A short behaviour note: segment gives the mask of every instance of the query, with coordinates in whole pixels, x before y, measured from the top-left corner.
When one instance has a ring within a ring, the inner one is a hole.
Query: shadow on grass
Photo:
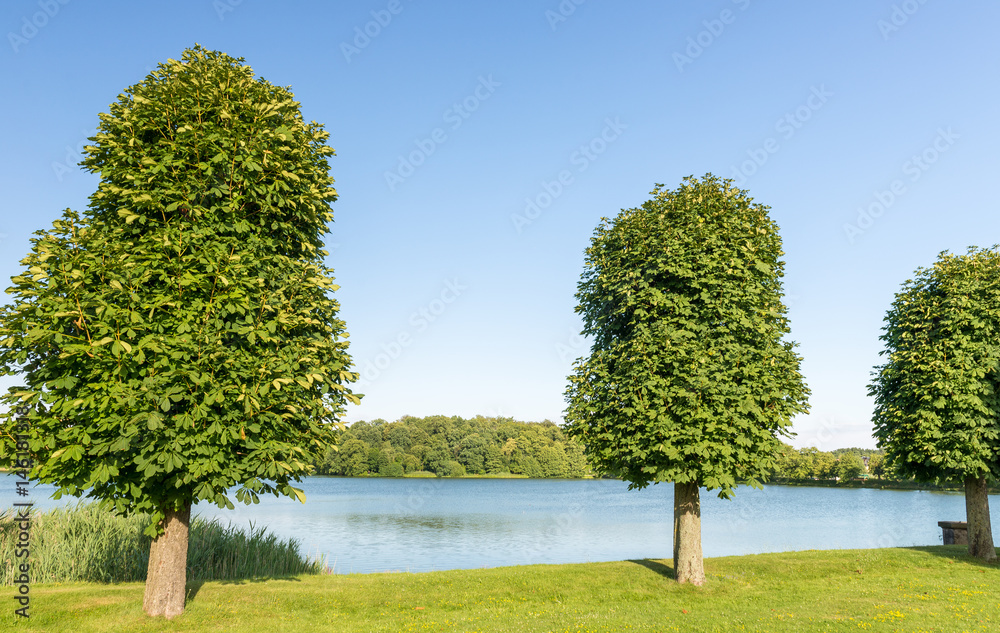
[[[989,569],[1000,570],[1000,561],[988,563],[978,558],[970,556],[966,545],[942,545],[938,546],[915,546],[903,548],[912,551],[921,552],[942,558],[946,558],[956,562],[962,562]]]
[[[292,575],[286,575],[284,576],[264,576],[248,578],[240,578],[220,579],[213,582],[226,585],[241,585],[251,583],[261,583],[275,580],[293,582],[302,582],[299,577]]]
[[[199,581],[190,581],[186,583],[186,590],[185,605],[186,605],[192,602],[205,581],[197,580]]]
[[[627,561],[644,567],[662,576],[672,580],[675,579],[674,570],[669,566],[659,561],[648,559],[633,559]]]
[[[242,585],[252,583],[261,583],[274,580],[293,582],[301,582],[301,579],[295,576],[289,575],[287,576],[266,576],[247,578],[236,578],[205,580],[195,580],[186,582],[186,591],[185,604],[189,604],[193,602],[199,591],[206,582],[212,582],[224,585]]]

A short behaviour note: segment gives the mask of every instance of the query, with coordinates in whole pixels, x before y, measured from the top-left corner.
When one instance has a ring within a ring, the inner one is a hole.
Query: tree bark
[[[153,540],[151,544],[143,604],[144,611],[150,616],[163,616],[169,619],[181,614],[184,610],[186,578],[186,566],[188,550],[188,538],[191,504],[187,503],[181,511],[167,510],[161,525],[165,527],[165,531]]]
[[[985,561],[995,561],[997,557],[992,534],[989,507],[987,486],[985,477],[979,478],[970,477],[965,480],[965,494],[968,530],[968,550],[970,555]]]
[[[677,582],[682,583],[689,583],[699,586],[705,582],[701,538],[701,522],[699,488],[697,483],[674,483],[673,565]]]

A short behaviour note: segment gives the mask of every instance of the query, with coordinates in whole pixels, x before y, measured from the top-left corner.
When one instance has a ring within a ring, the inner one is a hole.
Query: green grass
[[[983,565],[965,555],[961,545],[901,549],[816,551],[707,559],[708,582],[701,588],[677,585],[670,577],[669,561],[640,561],[570,565],[533,566],[411,574],[309,575],[242,581],[191,582],[185,614],[170,622],[148,619],[141,611],[143,584],[39,584],[31,587],[31,621],[13,616],[14,600],[1,600],[0,630],[86,633],[99,632],[216,631],[258,633],[277,631],[498,631],[606,632],[629,631],[747,631],[770,632],[851,631],[1000,631],[1000,567]]]
[[[29,531],[33,582],[71,581],[114,582],[142,581],[146,578],[150,539],[141,533],[149,521],[144,515],[125,518],[98,509],[96,504],[79,503],[75,506],[33,514]],[[321,572],[326,568],[323,560],[304,560],[300,554],[297,541],[281,540],[263,528],[251,526],[249,531],[196,516],[191,522],[189,538],[188,574],[190,580],[211,580]],[[0,511],[0,585],[11,585],[15,576],[15,547],[18,530],[13,521],[13,513]]]

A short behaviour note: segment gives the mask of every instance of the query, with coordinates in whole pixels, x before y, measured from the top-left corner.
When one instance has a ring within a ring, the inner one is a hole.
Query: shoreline
[[[918,482],[868,478],[853,480],[847,482],[825,479],[780,479],[764,482],[764,486],[813,487],[820,488],[857,488],[891,490],[965,493],[961,484],[947,485],[926,484]],[[522,474],[502,473],[453,476],[439,476],[427,471],[420,471],[397,477],[388,477],[377,475],[348,476],[344,475],[307,475],[311,477],[349,479],[498,479],[504,480],[515,479],[542,481],[591,481],[604,479],[622,481],[616,478],[592,476],[569,478],[550,477],[546,478],[531,478]],[[988,494],[995,495],[1000,494],[1000,487],[990,486],[987,490]],[[12,470],[0,467],[0,474],[11,474]],[[741,481],[740,485],[747,485]]]
[[[893,490],[907,490],[937,492],[964,492],[964,487],[958,484],[945,486],[910,481],[866,479],[851,480],[846,482],[826,479],[776,479],[776,480],[764,482],[764,486],[812,487],[823,488],[859,488]],[[452,476],[438,476],[429,472],[405,474],[401,477],[388,477],[377,475],[348,476],[344,475],[310,475],[310,477],[349,479],[408,479],[412,478],[443,479],[519,479],[539,481],[583,481],[608,480],[625,481],[617,478],[592,476],[569,478],[550,477],[546,478],[530,478],[525,475],[507,473]],[[988,494],[1000,494],[1000,487],[988,487]],[[746,482],[740,482],[740,486],[745,486]]]
[[[936,492],[959,492],[964,493],[964,487],[960,485],[941,485],[921,483],[912,481],[884,480],[862,479],[845,482],[834,480],[808,480],[786,479],[767,482],[763,485],[777,485],[795,487],[848,488],[859,488],[893,490],[904,490]],[[1000,494],[1000,487],[987,487],[988,494]]]

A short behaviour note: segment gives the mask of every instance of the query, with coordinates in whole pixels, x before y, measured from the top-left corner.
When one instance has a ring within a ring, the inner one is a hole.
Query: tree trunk
[[[697,483],[674,483],[673,565],[677,582],[682,583],[689,583],[700,586],[705,582],[701,540],[701,524],[699,488]]]
[[[143,606],[144,611],[150,616],[165,616],[168,620],[180,614],[184,611],[186,576],[186,566],[188,550],[188,535],[191,504],[187,503],[181,511],[167,510],[162,523],[166,530],[151,542]]]
[[[985,477],[979,478],[971,477],[965,480],[965,494],[968,530],[968,550],[970,555],[986,561],[995,561],[997,557],[992,536],[987,487]]]

